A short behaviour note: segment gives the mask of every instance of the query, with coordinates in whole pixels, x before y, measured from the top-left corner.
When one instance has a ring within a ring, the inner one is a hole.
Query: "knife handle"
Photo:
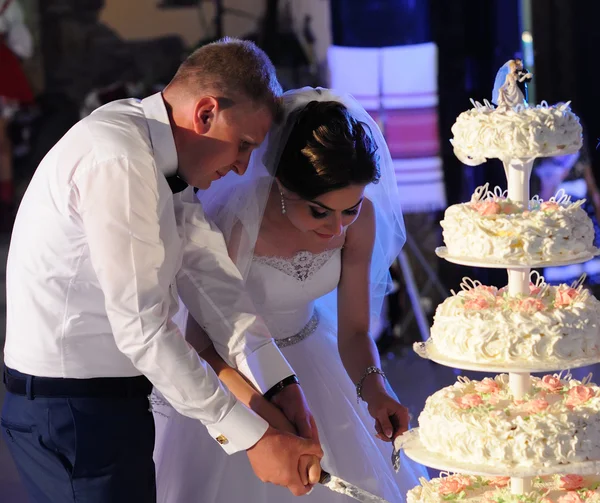
[[[321,469],[321,476],[319,480],[319,483],[324,485],[331,481],[331,475],[327,472],[325,470]]]

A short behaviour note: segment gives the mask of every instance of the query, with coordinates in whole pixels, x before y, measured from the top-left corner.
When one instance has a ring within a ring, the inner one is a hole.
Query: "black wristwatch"
[[[271,401],[274,396],[281,391],[286,387],[293,384],[299,384],[299,381],[296,375],[292,375],[287,377],[276,384],[265,393],[264,392],[264,396],[267,400]]]

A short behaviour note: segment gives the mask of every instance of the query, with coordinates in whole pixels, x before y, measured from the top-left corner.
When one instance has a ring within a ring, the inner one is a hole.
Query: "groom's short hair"
[[[181,65],[173,79],[171,84],[181,84],[189,91],[195,94],[199,92],[211,92],[220,97],[233,99],[241,94],[257,105],[266,106],[277,121],[281,112],[280,98],[283,90],[277,79],[274,66],[267,55],[252,42],[227,37],[196,49]]]

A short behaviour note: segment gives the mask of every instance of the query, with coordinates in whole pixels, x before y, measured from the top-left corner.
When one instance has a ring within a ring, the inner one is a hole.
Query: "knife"
[[[346,495],[358,501],[365,503],[389,503],[384,499],[376,496],[371,493],[328,473],[327,471],[321,470],[321,475],[319,483],[331,490],[338,493]]]
[[[335,492],[343,494],[363,503],[390,503],[384,499],[374,495],[338,477],[332,475],[320,467],[320,462],[316,457],[312,457],[307,467],[309,475],[309,480],[316,480],[316,474],[315,470],[320,470],[320,474],[319,483],[325,487]]]

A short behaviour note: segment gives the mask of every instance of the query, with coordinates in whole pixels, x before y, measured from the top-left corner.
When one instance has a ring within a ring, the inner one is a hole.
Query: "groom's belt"
[[[31,399],[38,397],[50,398],[55,397],[85,397],[124,398],[149,395],[152,389],[152,385],[145,376],[125,377],[107,377],[83,379],[38,377],[20,373],[5,368],[3,374],[3,381],[8,392],[13,394],[26,396]]]

